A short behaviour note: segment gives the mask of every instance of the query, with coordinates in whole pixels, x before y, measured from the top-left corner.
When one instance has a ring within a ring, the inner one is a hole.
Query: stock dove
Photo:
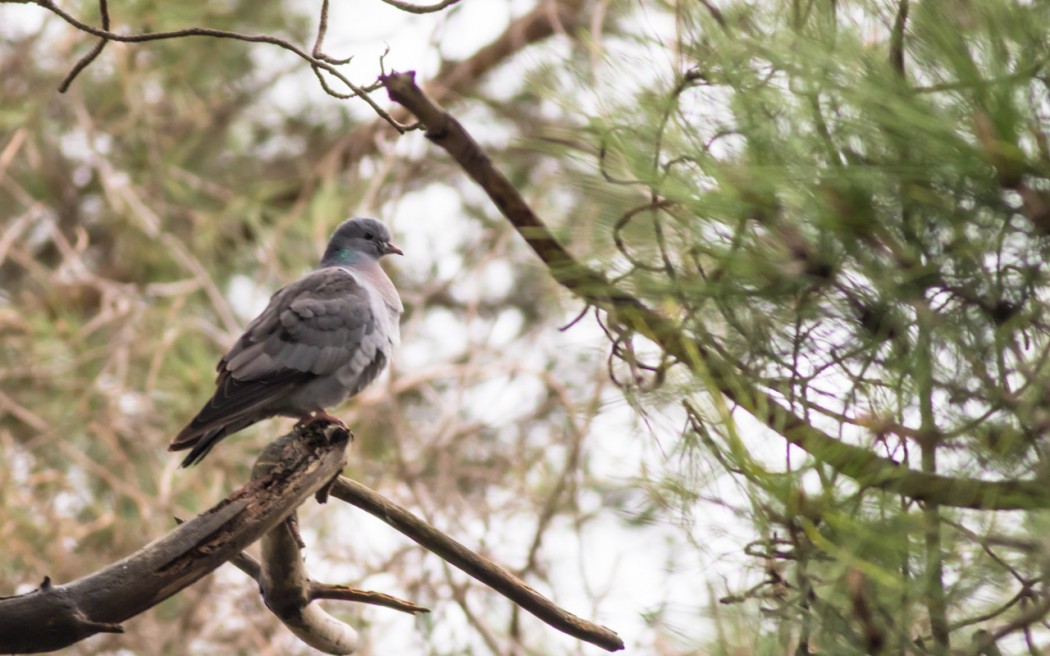
[[[199,462],[223,438],[259,421],[277,415],[300,418],[300,424],[322,419],[341,422],[324,411],[361,391],[383,370],[399,340],[399,320],[404,307],[394,286],[378,263],[383,255],[403,252],[390,242],[389,230],[373,218],[357,218],[344,221],[334,232],[317,269],[275,293],[264,310],[217,365],[216,390],[212,398],[170,444],[169,451],[191,450],[182,463],[183,468]]]

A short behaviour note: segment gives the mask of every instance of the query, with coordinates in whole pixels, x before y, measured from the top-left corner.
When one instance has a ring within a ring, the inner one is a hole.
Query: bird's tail
[[[190,449],[189,453],[181,463],[181,467],[185,468],[200,462],[217,443],[226,437],[256,422],[242,417],[228,423],[201,422],[197,417],[177,435],[168,447],[168,451],[172,452]]]
[[[228,430],[227,426],[212,427],[209,431],[205,426],[204,430],[198,429],[191,423],[171,443],[167,449],[172,452],[190,449],[189,454],[182,460],[181,467],[185,468],[200,462],[216,444],[233,431]]]

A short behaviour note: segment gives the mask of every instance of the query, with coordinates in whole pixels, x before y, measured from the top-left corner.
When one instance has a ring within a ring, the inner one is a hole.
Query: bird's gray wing
[[[194,452],[186,459],[191,463],[201,457],[222,437],[282,411],[308,411],[313,408],[289,408],[281,404],[292,391],[319,377],[332,376],[339,370],[360,361],[362,370],[366,369],[380,347],[369,292],[345,269],[329,267],[314,272],[275,293],[266,308],[248,327],[236,344],[218,363],[215,394],[194,419],[175,439],[168,449],[173,451],[194,447]],[[202,439],[208,444],[198,444]]]
[[[368,290],[359,284],[351,273],[341,268],[329,267],[314,272],[276,293],[265,311],[251,323],[243,336],[220,362],[217,368],[220,378],[224,370],[237,380],[245,381],[270,379],[274,374],[296,372],[318,376],[330,374],[347,364],[375,332],[376,325]]]

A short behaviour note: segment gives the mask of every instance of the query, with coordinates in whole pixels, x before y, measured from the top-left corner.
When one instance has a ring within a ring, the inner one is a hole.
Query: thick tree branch
[[[55,650],[101,632],[120,632],[120,623],[139,614],[195,582],[285,520],[302,502],[323,488],[344,466],[348,433],[331,424],[304,430],[270,473],[243,486],[212,509],[177,527],[171,533],[107,568],[67,584],[54,586],[47,578],[40,589],[21,595],[0,599],[0,653],[28,653]]]
[[[323,598],[377,603],[409,612],[429,612],[428,610],[386,595],[355,590],[341,586],[328,586],[315,583],[309,578],[301,552],[302,547],[298,533],[294,528],[297,513],[293,512],[286,520],[272,529],[260,540],[262,559],[260,563],[243,553],[233,559],[233,563],[258,581],[265,604],[294,634],[311,647],[328,654],[345,655],[354,653],[358,645],[358,635],[352,627],[329,614],[313,601]],[[302,448],[293,434],[283,437],[268,446],[257,459],[252,471],[252,480],[261,480],[267,477],[298,449]],[[327,486],[318,491],[318,500],[327,499]]]
[[[791,443],[861,484],[944,506],[996,510],[1050,507],[1050,490],[1038,480],[992,481],[914,471],[865,448],[845,443],[822,432],[782,405],[776,397],[739,374],[731,364],[709,349],[703,336],[689,336],[679,324],[644,305],[640,300],[610,283],[604,276],[577,262],[554,237],[548,227],[539,219],[505,176],[495,168],[488,156],[457,120],[441,108],[416,85],[413,72],[391,74],[382,78],[391,98],[416,116],[426,129],[426,136],[447,151],[471,178],[475,180],[543,262],[557,282],[592,305],[607,312],[611,321],[639,333],[661,347],[664,352],[687,366],[702,383],[740,407]]]
[[[389,500],[361,484],[341,476],[333,484],[329,494],[377,517],[449,563],[492,588],[549,625],[567,634],[611,651],[622,650],[624,646],[622,640],[611,630],[578,617],[562,609],[545,597],[541,595],[505,569],[475,553],[416,516],[403,507]]]
[[[266,534],[262,541],[262,551],[260,589],[266,605],[297,637],[308,645],[327,654],[342,655],[355,653],[358,645],[358,634],[354,628],[332,616],[309,597],[309,579],[300,552],[300,546],[288,520],[282,523]]]
[[[325,653],[340,656],[354,653],[358,645],[358,635],[354,628],[330,615],[310,598],[310,582],[300,550],[301,546],[297,530],[293,530],[296,514],[295,510],[286,520],[267,532],[261,540],[261,558],[258,581],[265,604],[291,632],[308,645]],[[269,476],[297,446],[293,436],[285,436],[268,446],[258,457],[252,471],[252,481],[261,480]],[[321,487],[317,495],[323,494],[325,488]]]

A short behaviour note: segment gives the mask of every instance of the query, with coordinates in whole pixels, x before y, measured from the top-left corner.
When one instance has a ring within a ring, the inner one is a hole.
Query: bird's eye
[[[365,233],[364,238],[367,240],[372,240],[374,239],[374,235],[372,233],[368,232],[369,233]]]

